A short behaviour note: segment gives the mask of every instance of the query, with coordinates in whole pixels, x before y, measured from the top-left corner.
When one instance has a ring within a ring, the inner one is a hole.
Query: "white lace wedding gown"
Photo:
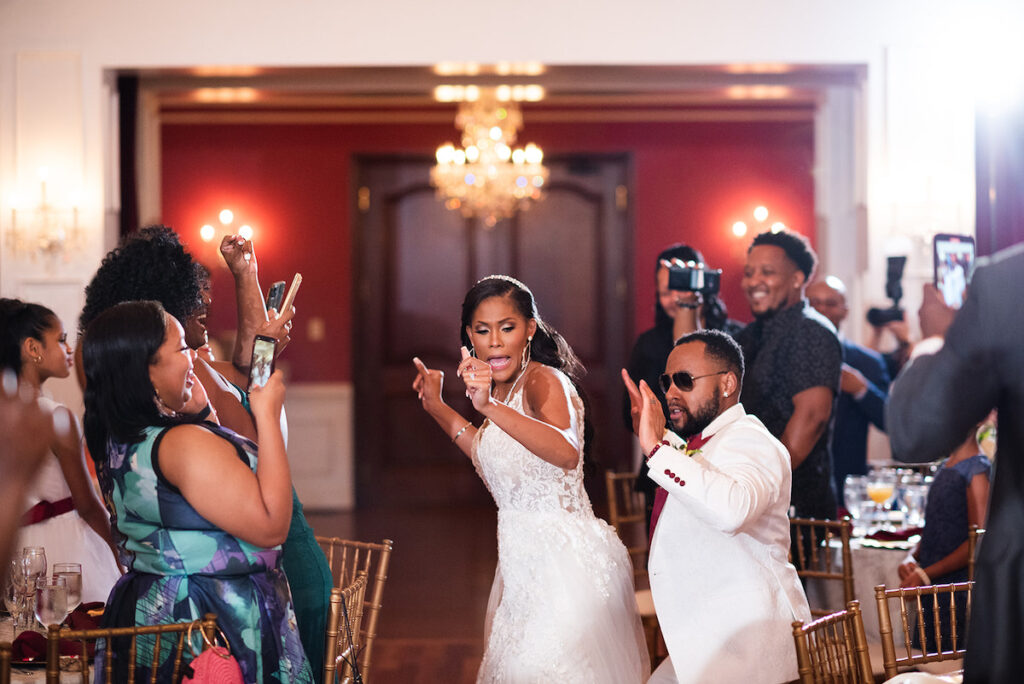
[[[612,528],[594,515],[583,485],[582,455],[576,467],[568,471],[544,461],[487,420],[474,438],[473,463],[498,505],[498,565],[488,607],[485,627],[486,649],[477,679],[477,683],[628,684],[647,681],[650,671],[644,637],[635,602],[631,568],[627,551]],[[569,434],[583,450],[583,404],[568,378],[559,373],[571,410]],[[522,413],[522,392],[514,387],[507,405]]]

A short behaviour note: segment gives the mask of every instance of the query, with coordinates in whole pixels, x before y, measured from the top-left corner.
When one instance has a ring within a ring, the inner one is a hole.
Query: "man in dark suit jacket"
[[[1024,302],[1024,243],[980,260],[963,307],[958,313],[946,307],[935,287],[927,284],[920,314],[923,335],[945,334],[945,343],[937,353],[915,357],[893,383],[886,417],[894,456],[907,462],[926,462],[948,454],[969,428],[983,420],[993,407],[998,410],[998,448],[985,538],[979,550],[975,573],[976,582],[965,663],[965,682],[1019,682],[1021,678],[1021,653],[1024,642],[1024,516]]]
[[[885,362],[879,353],[850,341],[844,335],[839,335],[843,358],[840,391],[835,411],[832,442],[833,474],[838,500],[842,506],[844,481],[848,474],[863,475],[867,473],[867,442],[869,423],[885,431],[884,413],[890,378]],[[839,330],[848,313],[845,284],[836,276],[829,276],[808,286],[807,295],[810,304]]]

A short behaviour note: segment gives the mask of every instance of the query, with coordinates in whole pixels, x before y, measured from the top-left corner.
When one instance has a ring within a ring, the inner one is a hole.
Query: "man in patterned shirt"
[[[766,231],[755,237],[748,251],[742,285],[755,320],[738,334],[737,339],[743,350],[747,367],[747,379],[744,386],[744,404],[748,412],[759,418],[773,435],[785,445],[790,454],[793,471],[791,503],[798,517],[834,519],[836,515],[836,499],[831,476],[832,459],[830,448],[833,410],[840,383],[842,351],[834,326],[810,306],[804,295],[805,287],[812,277],[817,263],[817,257],[806,239],[798,234],[784,230],[779,232]]]

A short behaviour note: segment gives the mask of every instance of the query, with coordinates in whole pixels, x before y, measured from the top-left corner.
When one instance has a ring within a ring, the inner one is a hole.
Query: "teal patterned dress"
[[[293,499],[292,518],[287,538],[282,547],[282,564],[290,585],[299,632],[305,652],[313,670],[315,684],[322,684],[325,653],[325,638],[330,596],[333,585],[333,577],[324,553],[304,515],[302,505],[293,486]],[[248,392],[225,378],[245,410],[251,414]]]
[[[298,635],[288,582],[281,566],[281,547],[259,548],[223,531],[198,514],[177,489],[161,473],[157,456],[160,441],[169,428],[147,427],[142,441],[129,445],[109,443],[106,460],[98,463],[97,472],[112,518],[117,541],[129,571],[114,585],[101,625],[112,627],[195,620],[210,611],[218,616],[218,624],[240,666],[245,682],[313,682],[313,675]],[[212,433],[232,443],[241,459],[255,471],[257,445],[231,431],[211,423],[201,424]],[[115,657],[115,681],[124,681],[127,651],[115,641],[109,653],[99,648],[96,660]],[[139,666],[148,661],[145,650],[152,645],[140,640]],[[136,672],[136,681],[148,681],[150,672]],[[157,681],[169,681],[170,670],[158,673]]]

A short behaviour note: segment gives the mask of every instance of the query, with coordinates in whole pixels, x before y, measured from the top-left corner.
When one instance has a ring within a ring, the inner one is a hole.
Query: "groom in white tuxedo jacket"
[[[660,487],[655,502],[648,568],[655,610],[670,655],[651,676],[650,683],[695,682],[778,684],[798,678],[791,621],[811,619],[808,604],[794,567],[788,562],[791,471],[789,452],[754,416],[746,414],[739,401],[743,375],[743,352],[728,335],[715,331],[700,331],[681,338],[667,360],[666,373],[660,378],[673,430],[666,430],[660,401],[643,380],[638,388],[624,372],[623,377],[630,395],[635,430],[648,461],[649,475]]]

